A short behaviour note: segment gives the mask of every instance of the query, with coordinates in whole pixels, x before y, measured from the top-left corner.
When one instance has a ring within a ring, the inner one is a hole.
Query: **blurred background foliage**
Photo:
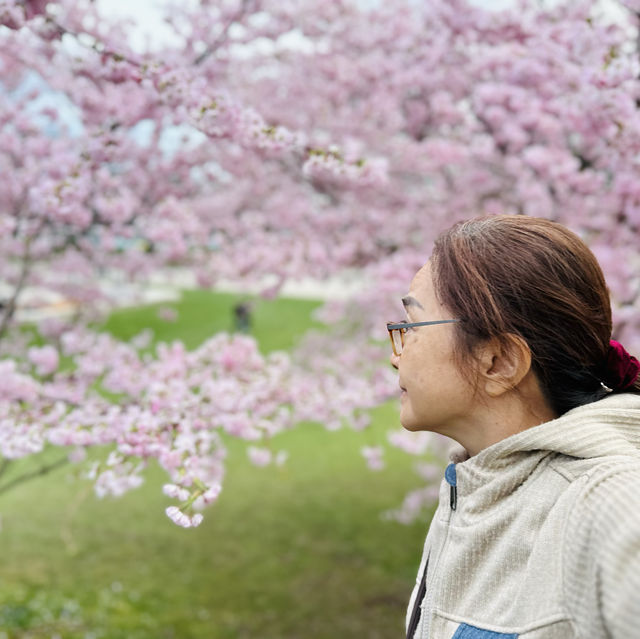
[[[393,401],[373,411],[373,425],[362,434],[346,429],[332,433],[312,423],[274,437],[273,447],[288,450],[289,458],[284,467],[255,468],[247,459],[244,442],[225,439],[229,448],[228,473],[223,492],[199,528],[186,530],[176,527],[163,513],[169,502],[160,492],[167,475],[152,465],[143,486],[119,499],[96,499],[89,482],[75,477],[80,467],[67,465],[49,474],[20,484],[0,496],[0,515],[2,519],[0,566],[0,638],[131,639],[249,638],[274,639],[356,637],[383,639],[401,636],[407,602],[414,582],[426,520],[406,526],[384,518],[384,512],[397,506],[416,481],[406,454],[388,447],[384,471],[370,472],[360,452],[362,444],[385,445],[387,429],[398,425],[397,406]],[[169,305],[174,312],[173,322],[162,318],[166,304],[123,309],[112,314],[104,327],[124,340],[151,326],[155,342],[180,339],[193,348],[212,333],[233,328],[233,306],[247,297],[202,291],[185,291],[180,301]],[[255,299],[252,303],[252,331],[264,352],[291,348],[301,334],[315,325],[311,312],[320,304],[305,300],[282,299],[271,301]],[[3,484],[58,457],[61,451],[49,450],[40,456],[14,462],[5,474]]]

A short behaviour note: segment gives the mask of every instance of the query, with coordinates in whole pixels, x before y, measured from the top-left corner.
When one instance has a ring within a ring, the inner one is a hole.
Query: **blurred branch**
[[[22,260],[22,266],[19,277],[14,289],[11,298],[5,304],[2,310],[4,311],[0,325],[0,340],[4,337],[15,312],[18,298],[22,291],[26,282],[32,264],[31,257],[31,243],[35,236],[28,236],[25,242],[25,248]]]
[[[230,17],[221,32],[212,44],[194,60],[194,66],[200,65],[204,60],[212,54],[224,43],[227,38],[229,30],[232,24],[239,20],[244,14],[248,12],[250,6],[255,0],[243,0],[240,7],[237,12]]]
[[[0,478],[4,474],[11,463],[12,460],[7,458],[3,458],[1,463],[0,464]]]
[[[69,462],[68,457],[66,456],[50,464],[41,466],[40,468],[17,477],[0,487],[0,494],[7,492],[16,486],[32,479],[45,475]],[[3,472],[8,464],[9,460],[4,460],[3,464],[0,470]]]

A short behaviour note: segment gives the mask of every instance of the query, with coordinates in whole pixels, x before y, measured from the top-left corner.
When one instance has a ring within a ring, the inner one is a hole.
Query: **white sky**
[[[147,40],[153,46],[153,42],[165,42],[175,37],[171,28],[163,21],[161,7],[165,4],[157,0],[97,0],[96,4],[104,14],[120,17],[130,17],[135,20],[136,26],[132,33],[132,45],[134,49],[145,48]]]
[[[172,30],[163,22],[161,8],[164,3],[160,0],[97,0],[98,7],[107,15],[122,17],[132,17],[136,23],[136,27],[132,35],[132,44],[134,48],[145,47],[147,39],[152,46],[154,42],[163,42],[172,38]],[[514,0],[469,0],[471,4],[494,9],[501,9],[512,5]],[[311,0],[315,2],[324,0]]]
[[[132,18],[135,20],[136,26],[132,34],[132,45],[136,48],[146,48],[147,41],[154,49],[154,44],[169,41],[174,37],[171,29],[163,22],[161,8],[165,2],[161,0],[96,0],[98,5],[105,14]],[[468,0],[471,4],[482,7],[497,10],[509,7],[514,4],[514,0]],[[624,11],[616,0],[600,0],[606,12],[614,18],[623,14]],[[546,0],[551,4],[560,0]],[[182,0],[183,3],[190,0]]]

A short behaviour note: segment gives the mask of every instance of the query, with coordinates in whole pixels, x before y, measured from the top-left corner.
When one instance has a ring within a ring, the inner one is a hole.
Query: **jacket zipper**
[[[451,463],[447,467],[445,471],[445,480],[449,483],[450,487],[450,507],[453,512],[457,509],[457,475],[456,471],[455,464]]]
[[[445,536],[440,548],[440,551],[435,558],[435,566],[433,564],[432,577],[437,576],[437,569],[448,542],[449,531],[453,514],[457,509],[457,480],[455,464],[451,463],[447,467],[445,471],[445,478],[450,487],[450,506],[449,517],[446,526]],[[432,607],[431,604],[433,597],[433,588],[427,588],[426,575],[426,569],[428,566],[428,560],[424,575],[425,583],[425,594],[417,605],[420,609],[420,603],[425,600],[425,606],[421,609],[428,614]],[[429,637],[424,631],[428,629],[430,622],[426,619],[420,618],[415,621],[420,627],[420,639]],[[408,635],[409,639],[413,639],[413,637]]]

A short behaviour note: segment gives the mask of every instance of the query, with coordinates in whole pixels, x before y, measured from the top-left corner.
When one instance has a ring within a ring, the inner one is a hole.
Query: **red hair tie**
[[[634,357],[629,354],[619,342],[611,340],[607,355],[605,367],[605,380],[606,384],[601,382],[602,386],[609,392],[626,390],[633,386],[640,373],[640,362]]]

